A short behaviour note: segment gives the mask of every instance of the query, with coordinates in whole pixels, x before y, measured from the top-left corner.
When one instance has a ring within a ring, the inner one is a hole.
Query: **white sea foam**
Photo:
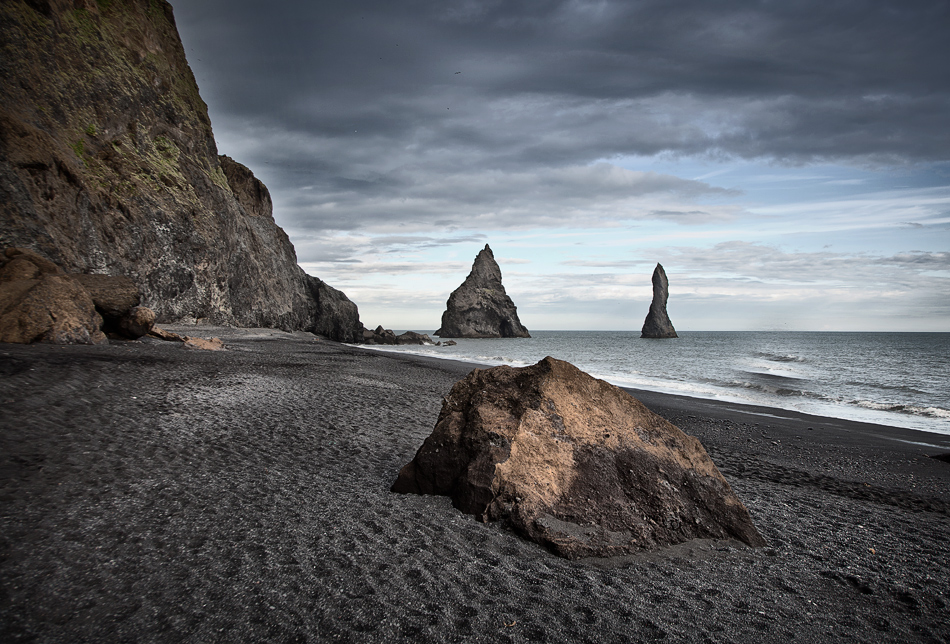
[[[943,409],[936,407],[923,407],[911,405],[878,402],[862,400],[852,400],[850,404],[873,410],[883,411],[908,414],[943,419],[950,419],[950,410]]]
[[[515,367],[533,364],[548,355],[571,362],[588,373],[619,386],[775,408],[950,434],[950,360],[950,334],[796,333],[715,333],[683,332],[677,340],[641,340],[638,332],[533,332],[530,339],[458,339],[456,346],[423,346],[371,347],[376,349],[470,362],[485,366],[505,364]]]
[[[767,360],[775,362],[807,362],[806,357],[787,354],[781,355],[777,355],[765,353],[759,353],[757,355]]]

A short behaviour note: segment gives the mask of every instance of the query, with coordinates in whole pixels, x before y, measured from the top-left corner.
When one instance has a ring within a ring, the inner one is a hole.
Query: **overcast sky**
[[[220,151],[249,166],[271,189],[277,222],[288,232],[304,269],[347,293],[358,305],[364,325],[431,332],[438,327],[448,294],[464,280],[479,249],[490,243],[522,321],[530,329],[639,329],[650,304],[652,268],[661,261],[670,279],[669,316],[678,330],[950,330],[950,2],[946,1],[557,1],[318,1],[172,0],[185,49],[208,107]]]

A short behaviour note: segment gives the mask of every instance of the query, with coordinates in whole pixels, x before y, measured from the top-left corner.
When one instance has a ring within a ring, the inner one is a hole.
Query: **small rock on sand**
[[[221,351],[227,349],[221,339],[216,337],[208,338],[203,338],[186,336],[184,339],[184,348],[189,349],[204,350]]]

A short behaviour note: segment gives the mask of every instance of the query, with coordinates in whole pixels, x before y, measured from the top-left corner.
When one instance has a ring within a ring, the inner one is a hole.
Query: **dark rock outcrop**
[[[96,311],[90,295],[70,276],[46,274],[36,279],[12,280],[0,284],[0,342],[23,343],[41,342],[59,344],[99,344],[108,341],[101,329],[102,319]]]
[[[299,270],[297,274],[304,282],[306,290],[310,295],[310,301],[305,303],[306,314],[301,329],[341,342],[359,342],[364,328],[359,319],[357,306],[341,291],[330,286],[318,278],[307,274],[295,264],[293,266]],[[293,247],[289,245],[289,250],[293,254]],[[287,330],[286,326],[274,325]],[[270,326],[265,324],[255,326]],[[294,299],[298,298],[295,292]]]
[[[127,275],[142,293],[143,302],[163,322],[200,318],[219,324],[305,330],[343,341],[359,341],[362,331],[356,306],[341,293],[307,274],[297,265],[295,252],[286,234],[273,220],[269,192],[245,166],[218,155],[206,107],[199,94],[176,29],[171,6],[164,0],[124,0],[120,2],[93,2],[8,0],[0,4],[0,44],[4,53],[0,89],[0,245],[34,249],[71,273]]]
[[[363,329],[363,343],[367,344],[388,345],[432,345],[436,344],[429,335],[411,331],[407,331],[401,334],[397,335],[391,330],[385,329],[380,325],[374,330]]]
[[[446,310],[442,316],[441,326],[435,335],[446,338],[530,338],[528,330],[519,321],[516,307],[505,291],[500,269],[488,244],[477,256],[470,273],[465,280],[449,297]]]
[[[549,357],[528,368],[502,367],[474,371],[456,384],[444,401],[437,424],[412,461],[402,468],[392,488],[395,492],[448,495],[458,509],[486,520],[506,520],[516,531],[566,557],[611,556],[664,547],[696,538],[736,539],[752,546],[765,545],[746,510],[696,438],[686,435],[619,388],[585,374],[572,365]]]
[[[396,345],[396,334],[391,330],[385,329],[380,325],[374,330],[364,329],[363,332],[362,342],[365,344]]]
[[[641,338],[661,339],[678,337],[667,313],[668,290],[669,286],[668,279],[662,265],[658,263],[652,276],[653,292],[653,297],[650,308],[642,328]]]
[[[396,343],[399,345],[434,345],[436,344],[428,334],[422,334],[412,331],[407,331],[396,336]]]

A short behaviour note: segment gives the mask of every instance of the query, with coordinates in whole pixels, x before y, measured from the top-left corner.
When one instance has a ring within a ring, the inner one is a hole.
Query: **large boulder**
[[[153,327],[156,317],[155,312],[146,307],[138,306],[129,310],[122,315],[118,321],[118,333],[125,337],[135,339],[147,335]]]
[[[18,280],[31,279],[38,279],[42,274],[40,270],[34,263],[23,257],[17,257],[5,263],[0,269],[0,283]]]
[[[101,330],[102,319],[97,312],[90,296],[77,281],[70,276],[47,273],[32,279],[16,279],[0,282],[0,342],[21,343],[39,342],[61,344],[100,344],[108,340]]]
[[[442,316],[441,328],[435,334],[447,338],[487,338],[530,337],[529,333],[519,320],[516,307],[503,286],[501,271],[488,244],[477,256],[470,273],[465,280],[449,297],[446,310]]]
[[[590,376],[570,364],[548,357],[535,365],[519,369],[506,366],[474,371],[456,384],[445,399],[435,428],[410,463],[402,468],[392,488],[393,492],[447,495],[457,508],[485,520],[505,520],[518,532],[568,558],[613,556],[668,546],[696,538],[736,539],[752,546],[765,545],[746,510],[696,438],[688,436],[621,389]]]
[[[6,327],[3,337],[12,342],[34,342],[97,343],[104,340],[103,332],[134,339],[147,334],[155,320],[155,313],[146,307],[138,306],[141,296],[135,283],[127,277],[106,275],[64,274],[61,268],[46,258],[30,250],[15,247],[5,249],[0,258],[0,284],[3,284],[3,311]],[[87,310],[90,301],[97,315],[93,316]],[[50,280],[51,276],[68,280]]]
[[[658,263],[652,276],[653,298],[642,328],[641,338],[660,339],[678,337],[667,313],[667,306],[669,291],[669,284],[667,276],[661,264]]]

